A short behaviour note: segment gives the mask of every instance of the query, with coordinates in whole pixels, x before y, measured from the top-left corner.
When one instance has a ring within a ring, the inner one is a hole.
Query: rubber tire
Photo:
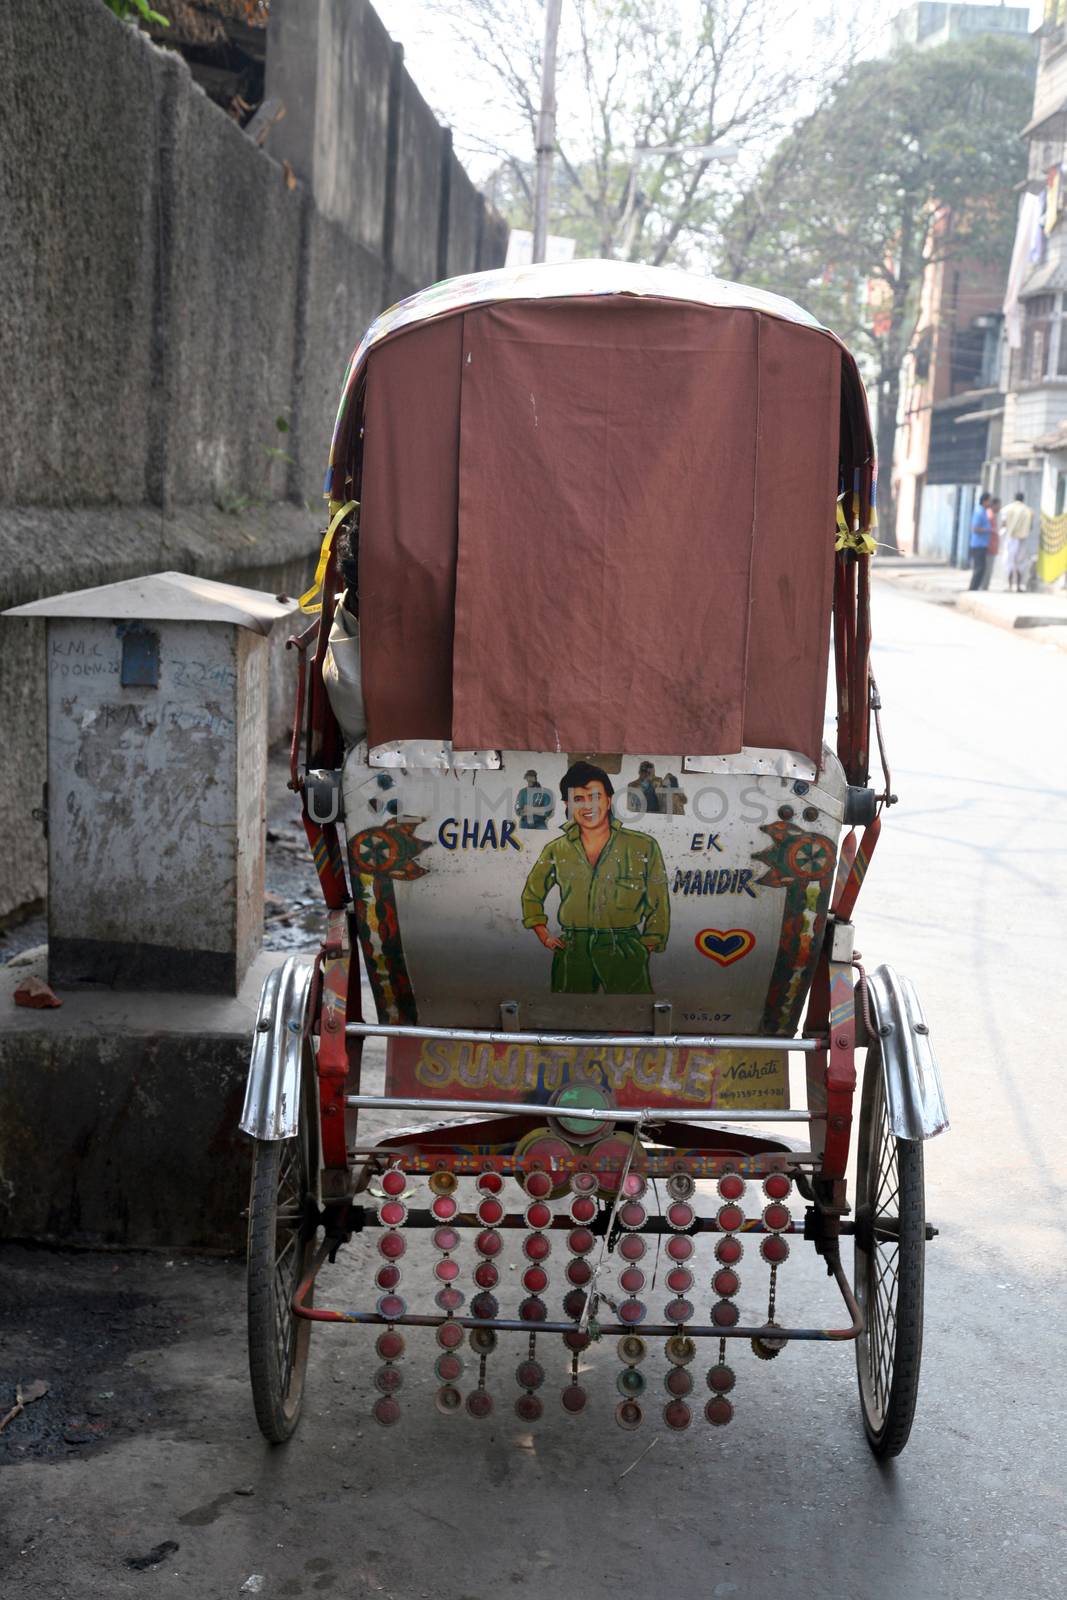
[[[247,1270],[248,1353],[252,1393],[257,1422],[265,1438],[274,1445],[286,1442],[296,1429],[301,1413],[312,1322],[291,1317],[292,1353],[287,1381],[279,1355],[277,1329],[279,1287],[276,1272],[278,1187],[283,1158],[291,1152],[296,1155],[305,1196],[307,1184],[307,1169],[300,1138],[287,1141],[256,1141],[254,1147],[249,1217]],[[314,1229],[303,1229],[292,1252],[298,1270],[288,1275],[293,1290],[311,1266],[315,1246]]]
[[[922,1142],[897,1139],[889,1132],[880,1047],[875,1041],[867,1050],[863,1079],[857,1157],[857,1226],[862,1230],[871,1208],[872,1161],[877,1163],[883,1135],[894,1143],[898,1182],[898,1244],[895,1334],[893,1338],[892,1375],[884,1407],[878,1404],[869,1367],[870,1343],[866,1328],[856,1341],[857,1372],[864,1426],[869,1446],[878,1459],[890,1459],[903,1451],[912,1429],[917,1399],[922,1355],[925,1245],[924,1163]],[[864,1311],[869,1302],[875,1250],[865,1248],[861,1231],[855,1237],[854,1289]]]

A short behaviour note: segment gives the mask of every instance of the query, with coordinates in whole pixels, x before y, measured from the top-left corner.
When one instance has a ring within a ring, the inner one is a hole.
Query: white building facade
[[[1040,513],[1041,541],[1037,576],[1044,583],[1060,582],[1067,567],[1067,234],[1067,0],[1048,0],[1043,26],[1033,116],[1023,132],[1029,144],[1028,177],[1020,200],[1018,225],[1005,307],[1006,342],[1005,405],[998,473],[999,492],[1005,502],[1020,490],[1033,510]]]

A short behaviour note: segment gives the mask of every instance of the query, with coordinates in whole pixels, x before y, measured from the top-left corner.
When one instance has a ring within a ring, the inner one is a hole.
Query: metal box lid
[[[275,621],[294,612],[298,601],[283,601],[263,592],[178,572],[161,572],[101,586],[60,594],[11,608],[2,615],[76,619],[134,619],[142,621],[219,622],[244,627],[266,636]]]

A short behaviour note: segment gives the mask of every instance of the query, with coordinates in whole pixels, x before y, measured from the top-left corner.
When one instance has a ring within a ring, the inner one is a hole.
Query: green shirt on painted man
[[[664,950],[669,936],[670,912],[667,875],[658,843],[647,834],[625,828],[612,816],[609,834],[594,862],[589,860],[579,820],[568,822],[561,835],[545,845],[529,874],[522,895],[523,926],[532,929],[546,929],[545,899],[554,887],[559,888],[559,939],[543,940],[553,952],[552,989],[556,992],[648,993],[652,988],[649,972],[649,952]]]

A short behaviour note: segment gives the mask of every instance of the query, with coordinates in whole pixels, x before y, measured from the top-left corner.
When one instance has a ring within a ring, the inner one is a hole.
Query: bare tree
[[[848,56],[834,0],[803,4],[798,0],[565,0],[559,59],[557,145],[560,171],[553,198],[552,230],[576,236],[580,253],[664,262],[704,258],[717,243],[722,223],[755,173],[770,144],[812,103],[819,88]],[[445,109],[465,141],[495,156],[501,164],[496,196],[518,224],[527,223],[532,209],[532,157],[537,125],[544,0],[428,0],[429,9],[447,19],[454,45],[462,45],[513,116],[514,135],[493,140],[477,133],[462,102]],[[716,161],[715,146],[733,146],[738,158],[729,170]]]

